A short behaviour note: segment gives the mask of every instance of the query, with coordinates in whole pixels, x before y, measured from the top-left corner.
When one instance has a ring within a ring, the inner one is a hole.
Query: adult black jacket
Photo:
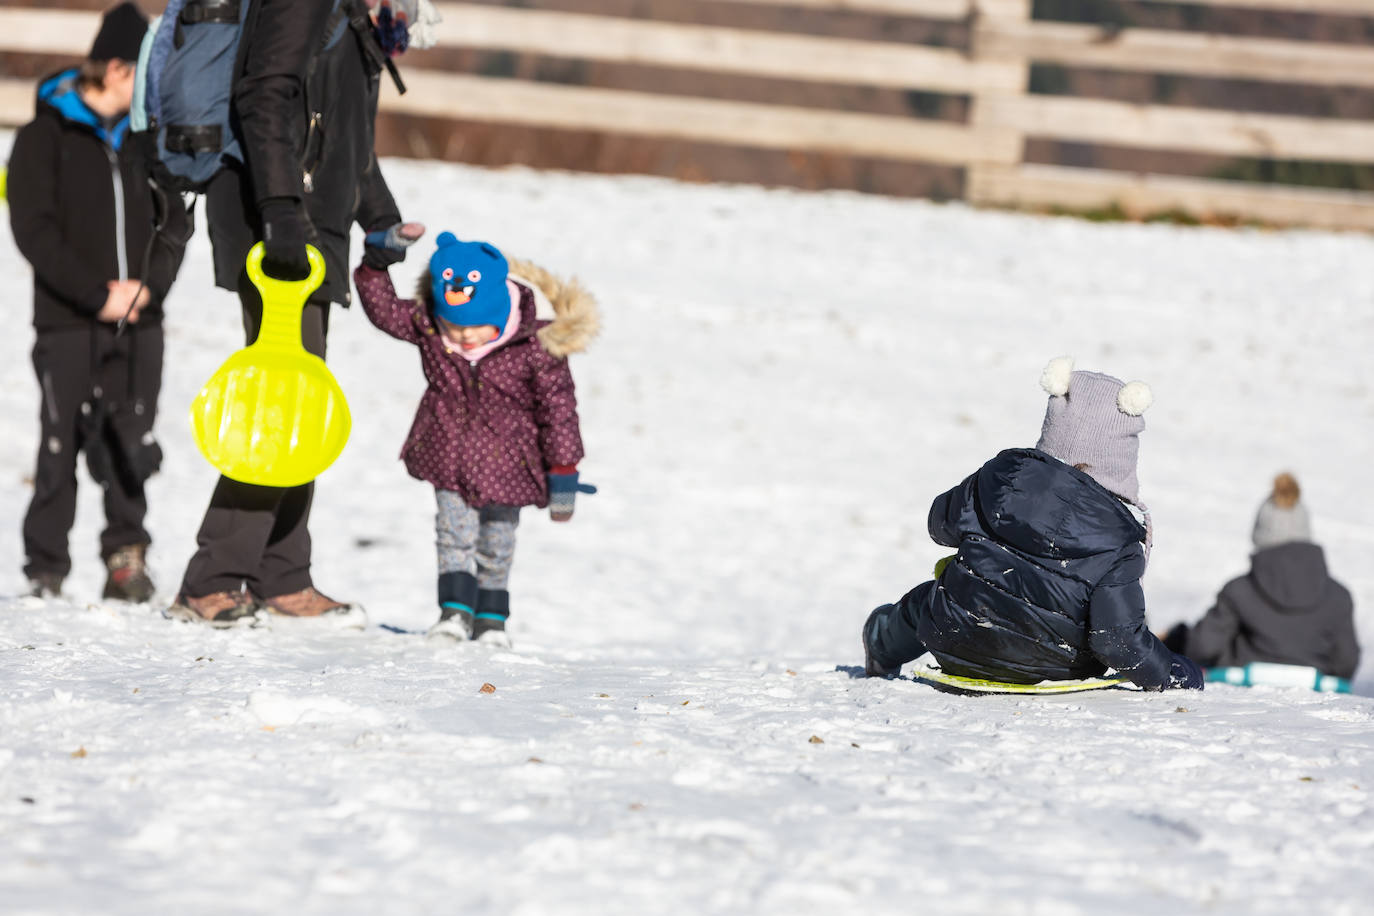
[[[1094,677],[1113,667],[1144,688],[1162,688],[1168,680],[1172,655],[1147,628],[1141,578],[1145,570],[1144,529],[1123,502],[1086,474],[1034,448],[1002,451],[966,480],[933,501],[928,521],[930,535],[937,543],[958,549],[955,561],[946,565],[939,579],[917,587],[902,599],[902,612],[915,621],[920,639],[945,669],[957,674],[1018,682]]]
[[[356,221],[367,231],[388,227],[400,221],[399,211],[375,161],[374,130],[382,59],[370,31],[365,3],[360,0],[258,0],[247,21],[233,98],[246,167],[225,169],[209,186],[207,202],[218,286],[238,289],[247,251],[262,235],[257,211],[264,200],[284,198],[302,203],[310,224],[306,234],[326,258],[326,279],[311,301],[348,303],[350,226]]]
[[[1228,582],[1217,596],[1216,603],[1188,633],[1184,654],[1206,667],[1240,666],[1256,661],[1312,666],[1329,675],[1351,679],[1359,662],[1359,648],[1353,621],[1353,602],[1350,592],[1329,576],[1321,546],[1306,542],[1290,542],[1255,552],[1249,572]]]
[[[127,119],[106,124],[79,100],[74,68],[54,75],[40,82],[35,118],[17,133],[9,160],[7,189],[12,231],[19,249],[34,271],[34,326],[41,330],[90,325],[107,298],[107,282],[120,279],[145,279],[152,298],[139,317],[142,324],[161,321],[163,300],[179,269],[186,232],[185,211],[173,197],[163,232],[155,238],[155,220],[160,210],[149,182],[147,166],[137,143],[126,143]]]

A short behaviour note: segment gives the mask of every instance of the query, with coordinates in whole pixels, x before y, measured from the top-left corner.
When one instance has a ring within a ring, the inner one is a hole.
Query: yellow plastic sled
[[[314,479],[339,456],[350,433],[351,417],[343,392],[322,359],[304,350],[301,340],[301,319],[305,301],[324,279],[325,261],[316,247],[306,246],[311,273],[302,281],[281,281],[266,275],[261,268],[264,248],[260,242],[250,250],[246,265],[248,277],[260,291],[263,304],[262,327],[255,342],[230,356],[193,399],[190,411],[193,438],[208,461],[227,477],[250,484],[278,487],[298,486]]]

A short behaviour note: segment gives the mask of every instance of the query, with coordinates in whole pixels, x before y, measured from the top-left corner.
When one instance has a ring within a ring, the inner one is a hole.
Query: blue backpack
[[[163,14],[151,21],[140,50],[130,117],[132,131],[142,140],[154,181],[168,191],[201,193],[228,160],[244,162],[232,109],[234,83],[242,66],[242,35],[252,33],[259,5],[253,0],[169,0]],[[362,48],[376,68],[389,70],[401,93],[406,91],[393,64],[378,45],[364,4],[358,0],[334,0],[316,55],[333,47],[350,28],[359,36]]]
[[[255,4],[250,0],[169,0],[163,14],[151,21],[138,58],[130,127],[144,138],[153,177],[161,187],[177,192],[203,192],[210,179],[223,167],[225,158],[244,161],[235,127],[231,121],[233,83],[239,63],[240,38]]]

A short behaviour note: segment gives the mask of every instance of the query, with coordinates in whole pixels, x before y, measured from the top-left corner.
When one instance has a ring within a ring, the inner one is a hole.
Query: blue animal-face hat
[[[436,252],[430,257],[431,288],[435,311],[438,316],[458,326],[492,325],[503,329],[509,317],[511,304],[506,282],[508,271],[507,261],[497,248],[486,242],[461,242],[450,231],[438,235]]]

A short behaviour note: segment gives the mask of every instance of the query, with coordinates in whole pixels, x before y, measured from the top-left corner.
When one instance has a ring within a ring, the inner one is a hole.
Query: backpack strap
[[[189,0],[181,10],[178,17],[179,22],[187,25],[207,22],[231,24],[236,24],[240,21],[241,0]]]
[[[405,94],[406,88],[397,68],[390,56],[385,53],[378,40],[366,5],[355,0],[345,0],[344,6],[349,8],[349,27],[354,33],[373,72],[380,72],[383,68],[389,73],[399,94]]]

